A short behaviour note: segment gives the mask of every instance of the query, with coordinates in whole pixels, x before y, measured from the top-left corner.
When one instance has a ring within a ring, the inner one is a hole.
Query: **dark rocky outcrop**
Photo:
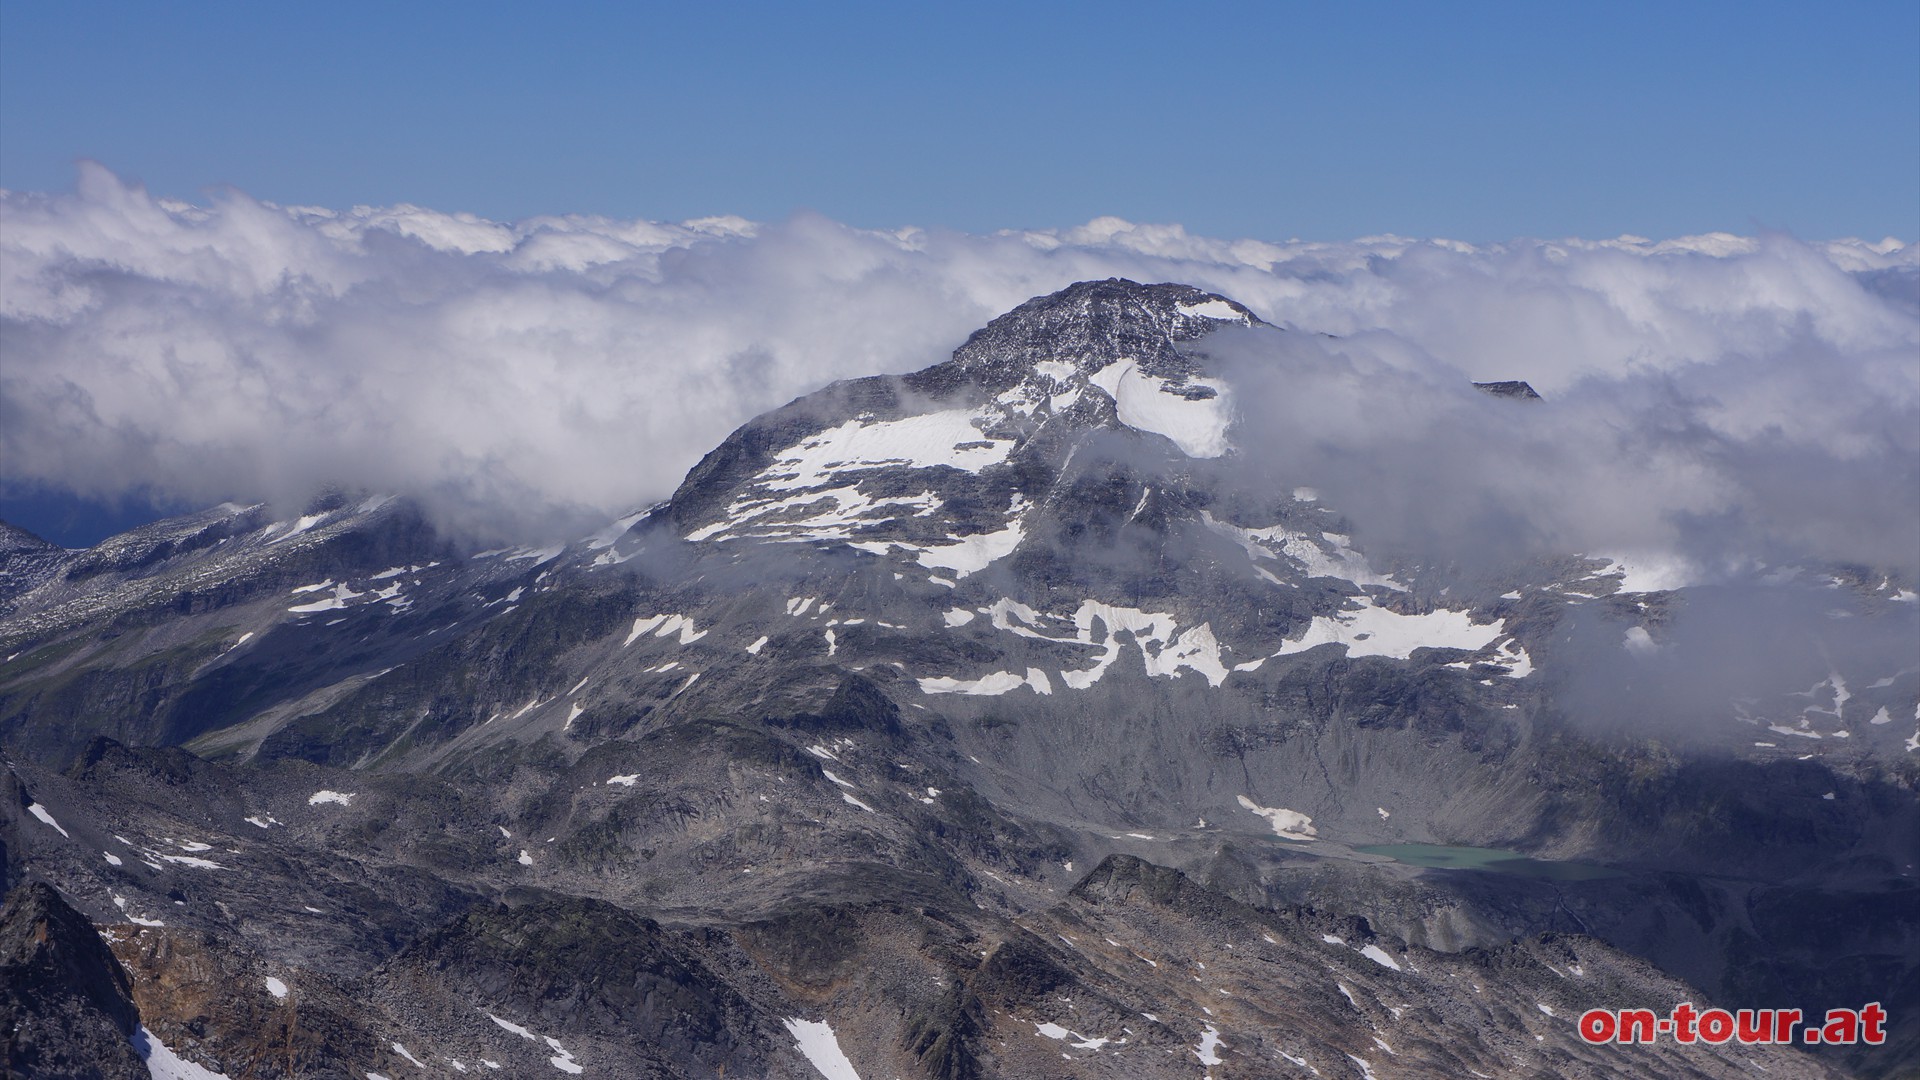
[[[149,1072],[130,1042],[139,1024],[128,976],[91,923],[45,882],[29,881],[8,892],[0,915],[0,1035],[5,1041],[3,1064],[7,1075],[44,1080],[148,1080]]]

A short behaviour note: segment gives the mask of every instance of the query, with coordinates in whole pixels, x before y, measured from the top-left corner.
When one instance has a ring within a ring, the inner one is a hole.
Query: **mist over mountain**
[[[1711,574],[1800,557],[1899,564],[1912,574],[1920,545],[1920,373],[1920,248],[1895,241],[1810,243],[1783,236],[1454,243],[1383,237],[1338,244],[1211,239],[1105,217],[1078,228],[973,235],[914,229],[866,232],[807,215],[774,224],[718,218],[675,224],[558,216],[507,224],[415,207],[281,208],[226,190],[201,206],[156,200],[97,165],[83,163],[75,195],[0,194],[0,440],[5,482],[109,499],[136,490],[182,506],[265,498],[290,511],[324,485],[408,494],[443,528],[478,539],[547,542],[666,496],[701,455],[740,422],[833,380],[926,367],[993,315],[1079,279],[1180,280],[1233,297],[1292,337],[1217,345],[1223,358],[1247,353],[1232,408],[1241,420],[1237,454],[1263,477],[1270,463],[1333,490],[1358,531],[1380,543],[1456,558],[1551,551],[1632,551]],[[1525,379],[1546,397],[1541,409],[1494,424],[1469,380]]]

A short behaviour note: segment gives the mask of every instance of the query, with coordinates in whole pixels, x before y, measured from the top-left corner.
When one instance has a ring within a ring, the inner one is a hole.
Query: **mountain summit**
[[[1002,392],[1065,364],[1088,376],[1116,362],[1133,361],[1145,375],[1176,380],[1198,372],[1180,347],[1204,337],[1224,324],[1266,325],[1248,309],[1233,300],[1181,284],[1144,285],[1117,278],[1076,284],[1051,295],[1033,298],[972,334],[949,362],[985,389]],[[937,365],[921,375],[929,376],[947,366]]]
[[[1206,458],[1225,454],[1232,415],[1225,385],[1209,375],[1196,343],[1223,325],[1266,326],[1233,301],[1183,285],[1144,285],[1114,279],[1082,283],[1030,301],[973,334],[949,360],[909,375],[872,377],[838,384],[760,417],[739,430],[692,470],[672,501],[675,523],[697,532],[718,509],[714,500],[760,478],[759,494],[786,493],[728,513],[733,518],[764,516],[772,505],[786,510],[797,492],[842,491],[849,500],[872,494],[866,483],[891,469],[942,470],[945,481],[958,481],[952,473],[978,474],[990,466],[1054,468],[1077,433],[1100,429],[1126,429],[1167,439],[1189,457]]]

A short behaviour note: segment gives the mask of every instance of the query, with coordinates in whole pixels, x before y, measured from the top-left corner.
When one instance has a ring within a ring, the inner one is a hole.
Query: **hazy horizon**
[[[0,515],[62,543],[83,542],[158,512],[264,499],[289,512],[326,484],[415,496],[442,526],[478,538],[562,540],[665,497],[699,458],[751,417],[837,379],[915,370],[942,360],[972,331],[1027,299],[1091,277],[1190,283],[1230,297],[1302,337],[1280,358],[1251,365],[1237,401],[1242,420],[1294,416],[1291,425],[1245,424],[1236,443],[1323,487],[1351,480],[1346,510],[1389,535],[1434,491],[1454,548],[1482,542],[1480,519],[1510,521],[1527,546],[1558,550],[1650,549],[1730,562],[1787,556],[1863,559],[1871,548],[1905,568],[1920,536],[1920,246],[1892,241],[1805,241],[1786,235],[1520,240],[1494,245],[1387,237],[1320,243],[1205,237],[1178,226],[1104,218],[1059,231],[865,230],[809,214],[767,224],[732,218],[673,223],[548,214],[510,223],[419,207],[280,207],[232,190],[199,205],[161,198],[97,165],[83,165],[75,194],[0,193],[0,404],[6,465]],[[1454,395],[1471,380],[1526,379],[1549,399],[1540,417],[1485,431]],[[1275,431],[1316,432],[1267,447]]]

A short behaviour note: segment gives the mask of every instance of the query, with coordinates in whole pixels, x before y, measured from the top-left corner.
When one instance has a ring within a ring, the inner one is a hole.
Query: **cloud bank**
[[[1026,299],[1088,277],[1187,282],[1236,298],[1292,334],[1291,361],[1257,368],[1238,397],[1248,453],[1276,462],[1294,480],[1339,488],[1361,528],[1464,546],[1497,533],[1524,549],[1684,551],[1698,562],[1794,556],[1885,562],[1912,572],[1920,542],[1920,246],[1895,241],[1806,243],[1786,236],[1534,241],[1479,246],[1381,236],[1337,244],[1208,239],[1179,228],[1100,219],[1078,228],[994,233],[859,230],[809,215],[770,225],[728,218],[670,224],[555,215],[509,224],[408,206],[342,210],[275,206],[229,190],[198,206],[156,199],[97,165],[83,166],[73,195],[0,194],[0,481],[108,498],[141,488],[188,504],[263,497],[295,503],[326,483],[413,494],[454,529],[525,538],[572,530],[664,497],[696,460],[743,420],[835,379],[916,369],[944,358],[975,327]],[[1527,379],[1550,400],[1531,412],[1463,389],[1466,380]]]

